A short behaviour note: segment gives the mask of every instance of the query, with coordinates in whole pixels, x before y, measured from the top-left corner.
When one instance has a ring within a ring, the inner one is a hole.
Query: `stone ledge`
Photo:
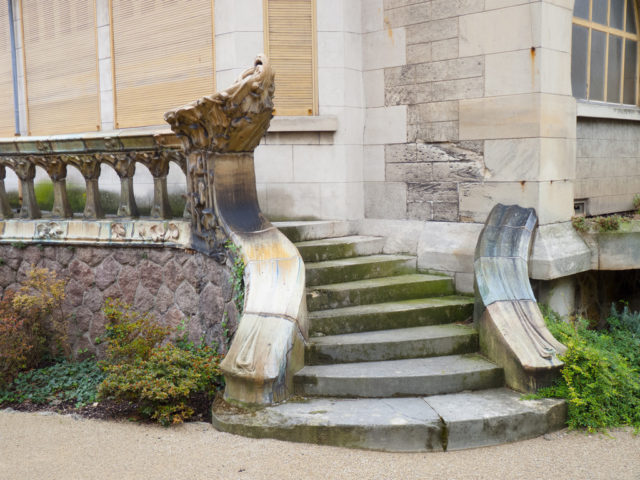
[[[177,247],[191,248],[191,226],[189,222],[182,220],[158,220],[148,219],[138,220],[114,218],[105,220],[67,220],[63,219],[9,220],[0,221],[0,243],[26,243],[76,245],[135,246]]]
[[[324,115],[320,116],[274,116],[271,121],[270,127],[267,133],[288,132],[335,132],[338,128],[338,118],[334,115]]]
[[[632,105],[623,105],[581,100],[577,100],[576,104],[577,110],[577,117],[583,117],[609,119],[635,121],[640,121],[640,108]]]

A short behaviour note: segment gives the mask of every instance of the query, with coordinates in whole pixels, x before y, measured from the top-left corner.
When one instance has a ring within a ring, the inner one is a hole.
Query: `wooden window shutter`
[[[168,110],[185,104],[205,95],[214,94],[215,88],[213,29],[213,0],[112,0],[113,52],[115,95],[116,99],[115,114],[116,128],[123,128],[164,124],[163,113]]]
[[[13,136],[15,132],[14,117],[14,105],[11,48],[8,8],[5,1],[0,9],[0,136]]]
[[[315,0],[264,0],[265,24],[265,40],[266,50],[276,75],[275,79],[276,89],[274,102],[277,115],[313,115],[317,113],[316,62],[315,58],[316,42]]]
[[[100,129],[97,45],[94,2],[87,0],[21,0],[23,25],[29,135],[43,135],[95,131]]]

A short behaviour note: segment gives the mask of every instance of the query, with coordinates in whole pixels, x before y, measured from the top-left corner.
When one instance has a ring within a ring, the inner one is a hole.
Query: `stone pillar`
[[[11,161],[13,169],[20,180],[22,189],[22,203],[19,215],[20,218],[36,219],[41,217],[41,213],[36,201],[34,189],[35,168],[35,164],[26,158],[22,157],[13,157]]]
[[[7,219],[13,217],[13,213],[9,204],[8,199],[6,193],[4,181],[6,176],[6,170],[4,166],[0,166],[0,215],[2,219]]]
[[[131,154],[125,153],[119,153],[117,154],[107,154],[103,156],[103,161],[111,166],[116,172],[120,178],[121,186],[120,200],[117,214],[118,216],[135,218],[140,217],[135,199],[133,188],[133,178],[136,170],[135,161]]]
[[[136,160],[146,166],[153,177],[154,183],[154,193],[153,204],[151,210],[151,218],[157,218],[168,219],[172,217],[168,196],[167,183],[167,178],[169,171],[169,158],[167,152],[163,152],[137,153]]]
[[[79,169],[85,180],[86,188],[86,201],[83,215],[85,219],[97,219],[104,218],[104,214],[100,200],[98,179],[99,179],[101,167],[99,158],[94,155],[75,155],[69,157],[69,161]]]
[[[573,213],[576,133],[576,104],[571,91],[570,71],[571,61],[572,2],[558,2],[550,0],[537,0],[519,5],[493,8],[459,17],[459,57],[484,59],[484,90],[482,98],[464,99],[459,101],[459,136],[461,141],[484,141],[484,182],[460,186],[460,217],[483,222],[489,210],[498,202],[535,208],[541,225],[569,220]]]
[[[53,217],[66,218],[72,218],[73,214],[68,199],[66,185],[67,168],[62,156],[57,156],[40,157],[32,156],[32,161],[45,169],[53,182],[54,200],[51,214]]]

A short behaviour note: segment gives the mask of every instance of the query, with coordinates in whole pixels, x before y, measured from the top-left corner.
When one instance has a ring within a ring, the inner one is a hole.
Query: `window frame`
[[[581,102],[595,102],[614,106],[631,108],[640,106],[640,14],[637,0],[626,0],[623,15],[624,22],[622,30],[609,26],[611,19],[611,0],[607,0],[607,25],[593,21],[593,0],[589,0],[589,19],[578,17],[572,13],[572,26],[577,25],[588,29],[586,72],[586,98],[578,97],[572,92],[575,98]],[[605,55],[603,69],[604,76],[603,81],[603,100],[590,99],[591,81],[592,30],[601,32],[606,34]],[[607,95],[609,76],[608,68],[609,62],[610,40],[611,35],[624,39],[623,43],[621,62],[619,97],[620,102],[607,101]],[[624,89],[626,45],[626,40],[632,40],[636,42],[636,59],[635,103],[624,103]],[[626,32],[627,7],[633,3],[636,33]],[[574,46],[572,44],[572,56]]]

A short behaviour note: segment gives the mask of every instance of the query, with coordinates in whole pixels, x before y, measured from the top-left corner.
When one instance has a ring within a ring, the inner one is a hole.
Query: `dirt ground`
[[[527,441],[495,447],[443,453],[394,454],[290,443],[273,440],[255,440],[218,432],[208,423],[191,423],[168,429],[152,425],[88,419],[75,415],[62,415],[45,412],[19,412],[0,410],[0,480],[142,479],[146,480],[239,479],[377,479],[593,479],[640,480],[640,435],[634,435],[629,429],[613,431],[608,435],[564,431]]]

